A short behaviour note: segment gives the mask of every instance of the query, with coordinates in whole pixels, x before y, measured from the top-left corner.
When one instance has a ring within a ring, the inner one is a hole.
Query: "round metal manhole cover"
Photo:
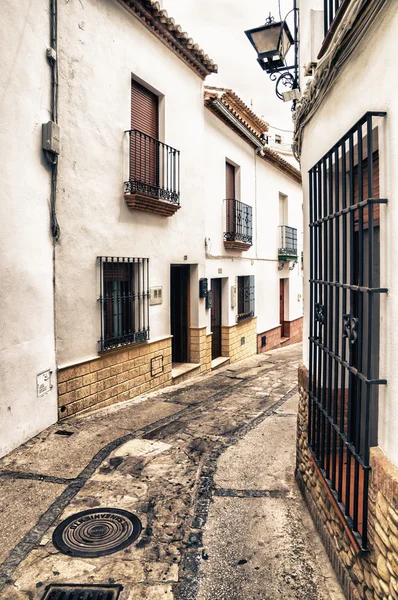
[[[71,556],[91,558],[114,553],[127,547],[137,539],[142,529],[141,521],[133,514],[125,510],[105,508],[101,509],[93,509],[74,514],[59,524],[53,534],[53,544],[60,551]]]

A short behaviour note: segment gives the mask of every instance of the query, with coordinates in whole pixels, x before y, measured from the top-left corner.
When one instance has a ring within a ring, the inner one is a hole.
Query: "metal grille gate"
[[[378,367],[380,295],[388,290],[380,287],[379,264],[380,223],[379,219],[380,205],[388,202],[378,196],[378,119],[386,114],[368,112],[309,172],[310,230],[310,301],[308,441],[314,456],[362,549],[367,549],[367,520],[370,446],[377,443],[377,406],[378,386],[387,382],[379,378]]]

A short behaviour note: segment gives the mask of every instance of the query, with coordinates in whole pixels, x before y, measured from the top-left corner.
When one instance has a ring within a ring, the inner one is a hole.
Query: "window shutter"
[[[234,199],[235,197],[235,167],[229,163],[227,161],[226,163],[226,198],[229,199]]]
[[[130,171],[133,175],[135,180],[149,186],[157,186],[158,182],[158,173],[159,149],[157,140],[158,136],[158,97],[132,79],[131,92],[131,129],[140,131],[131,138],[131,164]]]
[[[249,310],[252,314],[254,317],[255,311],[255,276],[251,274],[250,279],[250,306]]]
[[[157,139],[158,137],[158,97],[154,94],[132,79],[131,94],[131,129],[137,129],[145,134]]]

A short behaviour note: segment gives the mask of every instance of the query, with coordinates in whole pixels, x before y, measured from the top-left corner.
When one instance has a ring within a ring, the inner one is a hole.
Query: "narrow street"
[[[51,583],[122,584],[121,600],[149,599],[154,600],[211,600],[344,599],[341,591],[294,480],[297,391],[297,368],[301,360],[301,346],[295,346],[263,354],[222,368],[209,375],[109,408],[56,424],[0,461],[0,580],[2,600],[40,600]],[[61,553],[52,543],[52,532],[60,522],[75,513],[97,507],[122,509],[133,512],[142,521],[142,532],[135,542],[116,553],[92,558],[77,558]]]

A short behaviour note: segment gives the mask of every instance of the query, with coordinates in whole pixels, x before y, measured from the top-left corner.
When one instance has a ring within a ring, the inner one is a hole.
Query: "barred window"
[[[379,196],[379,134],[381,119],[386,114],[369,112],[349,130],[309,172],[310,236],[310,293],[309,398],[308,441],[314,457],[358,542],[363,549],[367,548],[368,485],[370,468],[370,446],[377,444],[378,387],[387,382],[379,377],[379,346],[380,294],[388,292],[380,283],[380,206],[388,202]]]
[[[136,343],[144,342],[149,339],[149,258],[142,258],[98,257],[100,265],[100,288],[101,326],[100,351],[103,352]]]
[[[237,322],[253,317],[255,313],[255,281],[254,274],[250,276],[238,276],[238,307]]]

